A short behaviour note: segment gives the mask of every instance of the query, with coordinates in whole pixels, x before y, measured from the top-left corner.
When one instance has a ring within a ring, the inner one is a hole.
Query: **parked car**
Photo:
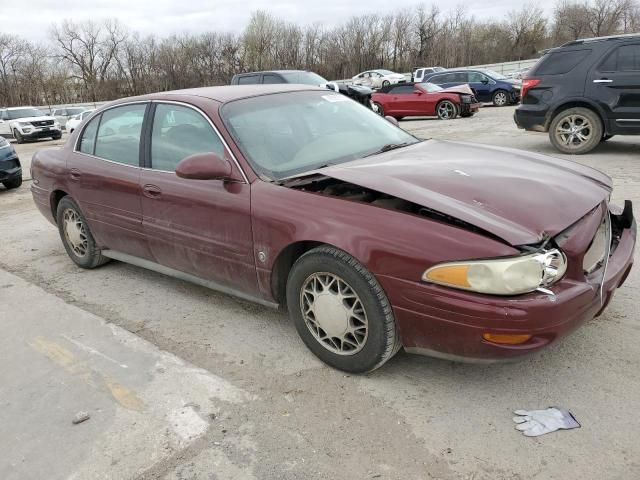
[[[523,104],[516,109],[515,120],[518,127],[531,131],[548,132],[552,145],[561,152],[571,154],[582,154],[590,152],[601,142],[608,140],[615,135],[640,135],[640,91],[638,79],[640,75],[640,34],[606,37],[573,41],[547,52],[531,70],[522,83]]]
[[[45,115],[39,110],[33,107],[15,107],[0,109],[0,135],[14,137],[18,143],[22,143],[28,139],[37,139],[49,137],[55,140],[60,139],[62,134],[60,125],[56,119],[50,116]]]
[[[65,107],[63,108],[57,108],[53,110],[51,114],[59,123],[62,129],[65,130],[66,128],[67,121],[71,118],[82,113],[87,110],[87,107]]]
[[[363,72],[353,77],[352,80],[353,84],[366,86],[371,88],[378,89],[390,85],[406,82],[406,77],[402,74],[397,73],[387,70],[379,69],[377,70],[371,70]]]
[[[428,83],[407,83],[384,87],[378,92],[373,94],[374,110],[382,116],[391,116],[398,120],[408,116],[436,116],[442,120],[455,119],[459,114],[463,117],[469,117],[478,111],[480,106],[470,88],[465,85],[444,89],[436,85]]]
[[[0,183],[2,183],[6,189],[12,189],[20,187],[22,183],[22,176],[21,163],[15,150],[8,140],[0,136]]]
[[[442,67],[415,67],[412,76],[412,82],[419,83],[423,82],[425,75],[446,71],[446,69]]]
[[[525,67],[513,71],[508,73],[506,76],[511,79],[520,80],[525,77],[527,73],[530,69],[530,67]]]
[[[450,70],[424,76],[424,82],[434,83],[445,88],[464,84],[468,84],[474,92],[477,99],[481,102],[491,102],[496,106],[503,106],[518,103],[520,95],[520,83],[490,70],[471,70],[461,69],[459,70]]]
[[[89,109],[83,111],[80,113],[73,116],[69,118],[66,124],[66,129],[71,133],[87,118],[96,110],[94,109]]]
[[[372,88],[356,85],[348,85],[344,83],[330,82],[319,75],[313,72],[298,70],[282,70],[278,71],[272,71],[250,72],[234,75],[231,84],[236,85],[263,84],[301,84],[312,85],[329,88],[342,94],[360,103],[368,108],[372,108],[371,95],[373,92]]]
[[[485,361],[512,358],[539,350],[600,313],[631,270],[636,232],[630,201],[623,209],[609,204],[613,184],[608,176],[580,164],[511,149],[434,140],[421,141],[377,115],[331,90],[297,85],[215,87],[160,93],[116,101],[98,110],[62,147],[37,151],[32,160],[32,196],[41,213],[58,228],[67,255],[81,268],[95,268],[113,258],[176,276],[271,306],[285,305],[303,341],[315,355],[333,367],[352,372],[366,372],[381,366],[403,346],[407,351],[451,358]],[[133,127],[120,132],[113,126],[128,123]]]

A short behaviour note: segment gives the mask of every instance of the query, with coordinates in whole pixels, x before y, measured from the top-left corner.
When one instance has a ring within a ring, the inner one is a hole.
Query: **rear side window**
[[[609,55],[601,65],[599,70],[603,72],[611,72],[640,71],[640,44],[634,44],[632,45],[626,45],[618,47],[612,52]]]
[[[283,80],[279,77],[275,75],[271,74],[266,74],[264,75],[263,76],[263,84],[279,84],[283,83]]]
[[[136,104],[112,108],[103,112],[96,139],[95,156],[123,164],[134,166],[139,166],[139,152],[141,133],[145,111],[147,104]]]
[[[564,74],[570,71],[590,54],[592,50],[590,49],[586,49],[582,50],[578,50],[551,52],[544,57],[543,58],[535,69],[534,74],[537,75],[551,75]]]
[[[79,151],[83,153],[93,155],[94,153],[95,140],[97,132],[100,119],[100,115],[95,118],[87,125],[82,134],[80,141]]]
[[[173,172],[180,161],[193,154],[213,152],[222,158],[224,154],[224,147],[220,139],[209,123],[199,112],[187,107],[171,104],[158,104],[156,108],[153,125],[151,143],[151,165],[153,169]]]
[[[238,84],[242,85],[243,84],[255,84],[259,83],[259,76],[257,75],[250,75],[246,76],[242,76],[238,78]]]

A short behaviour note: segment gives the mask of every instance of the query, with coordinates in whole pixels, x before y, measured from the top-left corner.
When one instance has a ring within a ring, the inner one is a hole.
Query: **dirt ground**
[[[27,180],[17,192],[0,189],[0,325],[0,476],[3,480],[116,478],[167,479],[550,479],[640,479],[640,374],[639,274],[636,268],[604,314],[539,355],[517,363],[485,366],[461,364],[400,353],[384,367],[368,376],[350,376],[324,366],[306,350],[285,314],[115,261],[93,271],[79,270],[66,256],[56,230],[34,208]],[[519,131],[512,122],[513,108],[483,108],[474,118],[449,121],[410,119],[400,125],[418,136],[508,146],[558,156],[545,135]],[[614,202],[630,199],[640,206],[640,137],[614,138],[589,155],[571,159],[601,169],[615,180]],[[535,409],[558,405],[570,409],[582,425],[581,429],[554,433],[535,439],[524,437],[513,428],[512,410]],[[27,178],[31,153],[57,142],[17,145]],[[81,410],[92,418],[75,426],[70,421]]]

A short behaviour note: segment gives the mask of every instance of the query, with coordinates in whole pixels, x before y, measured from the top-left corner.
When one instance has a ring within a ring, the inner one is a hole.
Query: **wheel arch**
[[[57,208],[60,202],[64,197],[69,195],[67,192],[61,189],[56,189],[51,192],[50,197],[50,201],[52,216],[55,222],[57,223]]]
[[[325,242],[312,240],[304,240],[291,243],[283,248],[278,254],[273,264],[271,271],[271,291],[274,299],[281,304],[286,304],[286,286],[289,273],[294,263],[303,255],[314,248],[321,246],[327,246],[338,247]]]

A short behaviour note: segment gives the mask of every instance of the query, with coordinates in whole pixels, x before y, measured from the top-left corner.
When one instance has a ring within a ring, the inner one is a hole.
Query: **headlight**
[[[548,287],[560,279],[566,271],[566,257],[557,248],[549,251],[515,257],[473,261],[454,262],[437,265],[425,271],[422,277],[423,281],[460,289],[481,293],[497,295],[516,295],[531,292],[541,287]]]
[[[462,103],[471,103],[471,98],[473,98],[469,95],[461,95],[460,98]]]
[[[26,127],[30,127],[32,126],[30,122],[18,122],[18,125],[22,128]]]

